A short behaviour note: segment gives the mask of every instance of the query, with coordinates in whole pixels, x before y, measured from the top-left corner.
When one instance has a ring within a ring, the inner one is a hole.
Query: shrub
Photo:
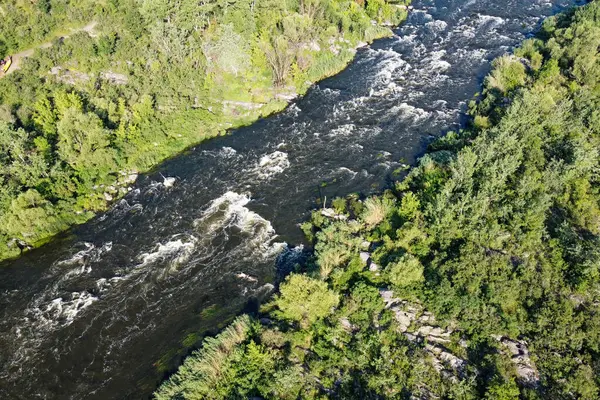
[[[527,77],[526,69],[522,62],[514,57],[509,55],[505,55],[495,60],[492,65],[494,69],[486,79],[486,87],[489,89],[496,89],[503,93],[507,93],[524,84]]]
[[[325,282],[311,278],[307,276],[298,274],[292,274],[286,278],[286,281],[280,286],[280,293],[274,301],[279,311],[276,315],[281,319],[299,322],[302,327],[306,328],[317,321],[329,315],[339,302],[339,298],[337,294],[329,289]]]

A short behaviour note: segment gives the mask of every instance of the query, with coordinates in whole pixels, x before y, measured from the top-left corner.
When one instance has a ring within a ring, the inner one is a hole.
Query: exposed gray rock
[[[100,73],[100,77],[103,79],[108,81],[113,84],[118,85],[126,85],[128,82],[128,78],[126,75],[112,72],[113,71],[106,71],[108,72],[104,72]]]
[[[467,363],[467,361],[451,353],[451,352],[443,346],[452,342],[451,338],[452,330],[447,328],[442,328],[435,323],[435,317],[430,313],[423,309],[421,305],[415,302],[411,303],[395,297],[392,291],[388,290],[380,290],[380,294],[385,304],[386,308],[392,311],[398,324],[399,330],[412,342],[425,342],[425,349],[432,357],[431,361],[435,369],[443,376],[449,379],[456,380],[456,374],[461,375]]]
[[[168,188],[173,187],[176,181],[176,178],[172,177],[163,177],[163,186]]]
[[[56,66],[50,69],[50,74],[54,75],[60,81],[71,85],[75,85],[79,83],[85,83],[89,81],[90,77],[88,74],[76,71],[63,68],[59,66]]]
[[[334,209],[330,208],[324,208],[321,210],[321,214],[326,217],[331,219],[343,221],[347,220],[347,216],[346,216],[342,214],[338,214]]]
[[[406,332],[412,323],[415,319],[415,314],[410,313],[397,309],[399,310],[393,310],[395,314],[395,317],[399,325],[401,333],[402,332]]]
[[[378,264],[374,263],[371,258],[371,254],[368,252],[362,251],[364,252],[360,252],[360,258],[363,264],[369,268],[369,271],[373,272],[377,272],[380,268]]]
[[[508,338],[499,336],[494,336],[494,338],[500,342],[504,352],[510,356],[512,361],[515,364],[515,368],[521,384],[528,386],[537,387],[540,382],[540,378],[539,373],[534,363],[531,359],[526,341],[522,340],[512,340]]]
[[[289,92],[285,93],[278,93],[276,96],[277,99],[285,101],[291,101],[297,98],[298,96],[294,89],[288,88]]]
[[[137,179],[138,178],[138,174],[136,173],[132,173],[127,176],[127,177],[124,181],[125,184],[130,184],[134,183]]]
[[[384,289],[380,290],[380,294],[386,306],[386,308],[389,308],[400,301],[399,299],[395,298],[394,297],[393,291],[389,290],[382,290]]]
[[[340,318],[340,323],[345,330],[351,332],[356,330],[356,327],[346,318]]]
[[[371,256],[370,253],[366,252],[360,252],[360,258],[364,265],[368,265],[368,263],[370,259]]]
[[[405,335],[409,341],[416,341],[417,339],[418,338],[414,335],[410,333],[405,333]]]
[[[425,347],[428,352],[435,358],[434,366],[440,373],[446,365],[453,370],[459,372],[463,370],[466,365],[466,361],[456,356],[448,351],[442,347],[437,345],[426,344]]]

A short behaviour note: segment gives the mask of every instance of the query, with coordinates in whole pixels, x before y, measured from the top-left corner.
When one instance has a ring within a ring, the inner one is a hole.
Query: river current
[[[541,19],[575,3],[569,0],[416,0],[407,22],[397,29],[394,36],[359,50],[354,61],[342,73],[319,83],[281,113],[202,144],[159,166],[156,171],[140,177],[131,193],[107,212],[43,247],[0,266],[0,399],[148,399],[167,373],[173,370],[190,347],[197,346],[203,332],[216,332],[235,316],[272,292],[278,269],[288,269],[303,256],[300,224],[318,199],[356,192],[364,194],[380,191],[405,164],[414,164],[432,139],[460,126],[467,103],[478,91],[492,59],[507,52],[535,30]],[[164,177],[176,178],[173,186],[165,185]]]

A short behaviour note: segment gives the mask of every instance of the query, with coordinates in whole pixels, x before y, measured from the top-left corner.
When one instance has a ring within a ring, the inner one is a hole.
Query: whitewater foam
[[[414,124],[415,122],[423,120],[429,117],[430,113],[423,109],[410,105],[406,103],[402,103],[399,105],[393,107],[390,111],[390,113],[394,113],[402,117],[402,118],[412,120]]]
[[[277,236],[270,222],[246,207],[251,200],[249,194],[241,194],[229,191],[213,201],[200,217],[194,221],[194,227],[204,242],[209,241],[218,236],[228,237],[233,234],[244,238],[234,249],[229,249],[228,256],[239,256],[243,260],[253,259],[255,261],[265,260],[275,255],[284,248],[285,243],[273,243]]]
[[[189,241],[184,241],[180,239],[169,241],[164,244],[157,243],[151,252],[141,254],[138,258],[140,259],[141,263],[139,266],[145,266],[160,260],[164,260],[169,259],[172,265],[178,265],[188,260],[195,247],[196,238],[193,236],[189,236]]]
[[[335,128],[330,131],[328,136],[332,137],[343,136],[348,136],[354,132],[356,128],[357,127],[353,124],[344,124],[346,125],[341,125]]]
[[[281,151],[275,151],[275,152],[262,156],[257,164],[251,169],[251,174],[258,179],[263,180],[268,180],[284,171],[291,166],[288,158],[288,154]]]
[[[340,173],[347,174],[351,175],[351,179],[353,179],[359,173],[357,172],[352,170],[346,167],[340,167],[338,170]]]
[[[236,277],[243,280],[254,283],[258,281],[258,279],[247,274],[243,273],[238,273],[237,275],[236,273]]]
[[[86,242],[82,244],[87,248],[76,253],[70,257],[66,259],[62,260],[56,262],[56,265],[67,265],[81,263],[83,262],[85,257],[91,254],[91,253],[96,247],[91,243]]]
[[[441,32],[447,29],[448,25],[445,21],[440,20],[436,20],[426,23],[425,26],[430,30],[436,32]]]
[[[226,146],[227,147],[224,147],[219,150],[219,154],[225,158],[228,158],[236,155],[237,153],[238,152],[234,149]]]
[[[410,67],[398,52],[391,49],[378,49],[376,50],[370,49],[371,58],[381,58],[377,63],[377,70],[373,82],[374,86],[378,88],[383,86],[386,87],[391,83],[393,78],[398,78],[404,74]]]
[[[35,300],[33,306],[26,310],[26,315],[23,320],[27,323],[28,326],[33,327],[38,331],[46,331],[53,330],[59,327],[70,325],[75,320],[76,316],[99,299],[87,291],[75,292],[47,301],[42,297]],[[25,327],[18,327],[20,333]]]
[[[107,243],[98,248],[91,243],[85,242],[83,244],[86,248],[77,252],[70,257],[55,262],[50,270],[51,272],[55,270],[55,268],[59,268],[61,272],[67,268],[64,267],[73,266],[78,266],[63,273],[63,275],[60,281],[68,280],[69,278],[86,274],[90,274],[92,270],[90,263],[99,260],[102,255],[112,250],[112,242]]]

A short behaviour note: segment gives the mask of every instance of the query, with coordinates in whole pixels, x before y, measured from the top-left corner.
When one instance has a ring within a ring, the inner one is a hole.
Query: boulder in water
[[[168,188],[173,187],[176,181],[176,178],[174,177],[163,177],[163,185]]]

